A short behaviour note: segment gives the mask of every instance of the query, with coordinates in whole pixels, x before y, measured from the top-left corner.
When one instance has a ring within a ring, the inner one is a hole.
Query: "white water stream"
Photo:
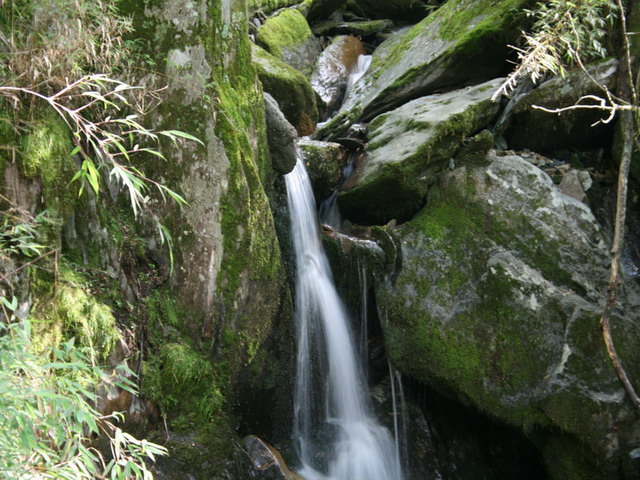
[[[333,283],[329,265],[321,244],[315,204],[310,182],[302,161],[299,159],[293,171],[285,176],[291,220],[293,241],[296,255],[296,307],[298,340],[294,435],[302,466],[300,474],[308,480],[403,480],[397,449],[390,432],[376,421],[369,411],[367,387],[361,366],[357,358],[346,312]]]

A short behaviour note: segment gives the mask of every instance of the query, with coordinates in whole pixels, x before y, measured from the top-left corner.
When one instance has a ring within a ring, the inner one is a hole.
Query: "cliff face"
[[[158,92],[158,103],[141,122],[156,129],[183,131],[200,139],[202,144],[186,141],[162,143],[159,149],[166,161],[150,155],[136,164],[146,174],[184,197],[188,205],[162,201],[159,194],[149,192],[148,211],[134,218],[126,206],[126,197],[113,183],[97,197],[89,192],[77,198],[77,184],[69,185],[78,161],[67,154],[72,151],[71,132],[54,112],[36,115],[25,129],[3,129],[4,144],[16,147],[2,152],[2,184],[7,204],[35,216],[47,208],[54,220],[47,233],[52,248],[59,247],[54,274],[37,270],[14,277],[12,286],[25,305],[33,318],[48,320],[39,335],[49,335],[62,311],[48,296],[67,303],[70,295],[82,299],[69,317],[80,323],[87,303],[96,302],[105,313],[113,340],[101,353],[115,361],[126,357],[142,378],[141,420],[158,412],[165,418],[175,453],[172,464],[182,476],[192,468],[206,475],[220,470],[218,459],[232,456],[234,433],[227,416],[242,401],[242,412],[251,411],[253,399],[260,399],[260,408],[278,409],[286,401],[289,361],[273,362],[280,354],[290,357],[291,302],[268,196],[276,180],[266,144],[262,88],[252,67],[245,0],[201,1],[168,0],[160,2],[120,2],[122,13],[132,15],[134,30],[129,39],[145,63],[128,69],[135,83]],[[158,232],[156,219],[168,229],[172,253]],[[87,333],[88,343],[106,327],[96,322]],[[74,325],[56,329],[55,336],[73,335],[78,329]],[[17,266],[8,260],[1,265],[6,273]],[[193,462],[193,455],[211,458],[206,462]],[[5,118],[14,114],[6,104]],[[15,115],[30,115],[25,107]],[[251,429],[272,428],[253,424]],[[145,429],[155,429],[154,420]]]

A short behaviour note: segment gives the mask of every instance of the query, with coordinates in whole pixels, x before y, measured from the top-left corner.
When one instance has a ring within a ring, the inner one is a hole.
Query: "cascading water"
[[[300,474],[309,480],[329,479],[336,480],[402,480],[402,473],[396,447],[389,431],[377,423],[369,412],[367,388],[363,373],[356,356],[346,313],[334,286],[328,262],[321,244],[311,185],[302,161],[298,159],[297,165],[292,172],[285,176],[297,267],[296,292],[296,306],[298,341],[294,436],[302,465]]]

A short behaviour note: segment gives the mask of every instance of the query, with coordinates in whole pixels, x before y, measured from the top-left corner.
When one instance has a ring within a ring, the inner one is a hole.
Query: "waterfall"
[[[302,465],[300,474],[309,480],[401,480],[402,476],[399,458],[391,434],[375,420],[369,411],[367,387],[362,368],[358,361],[345,309],[336,292],[327,258],[322,248],[311,185],[302,161],[299,159],[293,171],[285,176],[296,259],[296,308],[298,341],[294,436]]]

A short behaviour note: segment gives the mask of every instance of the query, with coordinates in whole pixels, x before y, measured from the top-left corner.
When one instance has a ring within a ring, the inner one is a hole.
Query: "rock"
[[[244,446],[253,466],[253,470],[250,474],[250,478],[254,478],[258,480],[305,480],[295,473],[290,471],[279,452],[273,447],[264,442],[256,436],[251,435],[244,438],[243,442]]]
[[[334,190],[338,187],[342,174],[342,170],[346,162],[346,153],[342,145],[336,143],[315,141],[306,139],[299,139],[298,144],[311,180],[313,189],[317,202],[320,202],[329,197]]]
[[[264,89],[267,92],[275,98],[288,121],[295,127],[299,135],[309,135],[314,131],[318,117],[315,94],[308,80],[299,72],[268,53],[260,47],[252,45],[252,60]]]
[[[359,55],[367,54],[364,45],[358,38],[351,36],[338,36],[331,43],[322,53],[317,61],[311,77],[311,84],[321,101],[321,118],[327,119],[333,112],[339,108],[346,90],[349,75],[357,65]]]
[[[286,174],[293,170],[297,160],[296,145],[295,141],[297,137],[297,133],[295,129],[286,119],[280,109],[277,102],[272,96],[265,92],[264,97],[265,112],[267,131],[267,138],[274,168],[281,174]]]
[[[498,157],[490,154],[484,163],[467,164],[442,175],[429,194],[426,207],[413,220],[395,229],[401,246],[402,267],[394,281],[388,280],[376,290],[389,357],[399,371],[524,432],[540,449],[551,478],[615,478],[617,469],[629,467],[629,453],[637,447],[638,423],[633,410],[603,348],[599,322],[608,279],[609,252],[606,238],[588,207],[560,192],[545,173],[516,155]],[[639,286],[625,280],[612,321],[616,346],[631,378],[640,378]]]
[[[274,56],[280,59],[290,66],[301,72],[306,76],[310,75],[317,58],[321,52],[320,42],[314,37],[306,20],[300,12],[294,9],[285,9],[276,15],[267,19],[265,23],[258,29],[256,42]]]
[[[565,78],[555,77],[544,82],[539,86],[519,99],[514,106],[510,125],[504,133],[507,142],[510,148],[518,150],[526,148],[543,153],[554,149],[575,147],[583,150],[606,146],[610,143],[614,125],[592,125],[608,116],[605,112],[594,110],[575,110],[557,114],[542,111],[534,108],[535,104],[550,109],[567,107],[573,105],[584,95],[602,95],[601,89],[596,86],[583,71],[577,70],[566,75]],[[601,84],[614,91],[618,60],[612,59],[589,67],[589,74]]]
[[[429,13],[428,6],[430,2],[422,0],[396,0],[392,1],[386,0],[350,0],[348,3],[350,9],[354,12],[366,18],[399,20],[414,23],[424,17]]]
[[[579,177],[579,173],[584,173],[571,168],[563,177],[558,187],[565,194],[581,202],[584,202],[586,195],[583,183]],[[588,172],[585,172],[588,176]]]
[[[386,19],[378,20],[345,22],[343,21],[339,22],[331,21],[323,22],[313,27],[313,33],[318,36],[351,35],[362,37],[374,37],[379,34],[389,30],[393,25],[393,21]]]
[[[342,7],[346,0],[314,0],[311,5],[307,14],[307,19],[312,22],[321,18],[327,18],[333,14],[336,11]]]
[[[366,148],[367,158],[358,168],[339,196],[340,209],[346,217],[361,224],[384,224],[391,220],[406,221],[422,207],[430,178],[433,174],[448,164],[464,138],[487,126],[498,110],[498,104],[491,101],[491,96],[503,79],[496,79],[481,85],[447,93],[419,98],[374,119],[369,126],[369,142]]]
[[[268,14],[277,10],[281,8],[289,7],[294,5],[300,1],[298,0],[248,0],[248,4],[249,12],[253,13],[256,12],[260,12],[264,14]]]
[[[351,124],[358,120],[367,121],[379,114],[414,99],[445,88],[482,82],[500,75],[504,68],[505,59],[509,50],[508,44],[516,39],[521,25],[521,16],[514,16],[511,12],[528,4],[529,0],[503,0],[491,2],[487,0],[449,0],[440,8],[416,25],[393,36],[381,44],[374,52],[371,67],[347,98],[341,112],[330,122],[317,132],[317,139],[330,139],[340,135]]]

